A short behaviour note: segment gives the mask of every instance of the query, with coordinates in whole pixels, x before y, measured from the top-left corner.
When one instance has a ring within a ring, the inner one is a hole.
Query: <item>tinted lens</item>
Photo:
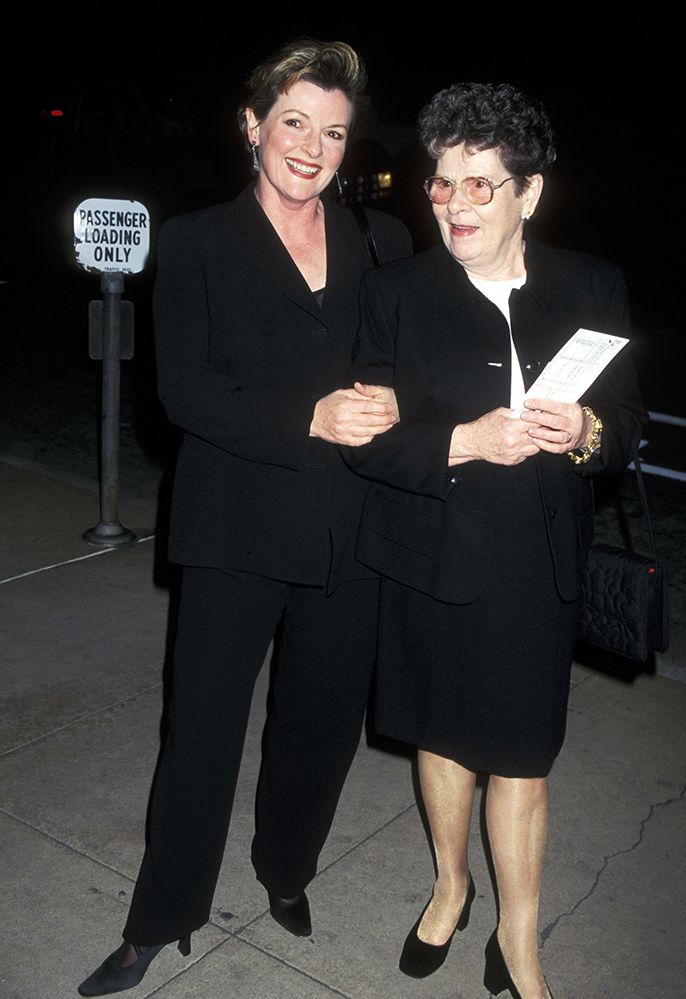
[[[423,185],[431,201],[438,204],[446,204],[450,199],[453,192],[453,186],[451,182],[444,177],[434,176],[427,179]]]
[[[466,197],[474,204],[480,205],[489,203],[492,199],[493,195],[493,190],[487,179],[482,177],[467,177],[462,183],[462,189]]]

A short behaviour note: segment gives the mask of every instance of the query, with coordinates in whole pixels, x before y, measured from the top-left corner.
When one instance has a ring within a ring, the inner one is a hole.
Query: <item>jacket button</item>
[[[551,520],[554,520],[557,516],[558,512],[557,508],[553,508],[549,509],[549,516]]]

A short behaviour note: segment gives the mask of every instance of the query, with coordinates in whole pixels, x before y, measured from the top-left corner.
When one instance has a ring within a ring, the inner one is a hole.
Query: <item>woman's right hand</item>
[[[452,434],[448,459],[448,466],[458,465],[474,460],[482,460],[503,465],[515,465],[538,453],[540,449],[529,434],[532,424],[512,415],[512,410],[501,407],[487,413],[471,423],[456,425]]]
[[[316,403],[310,429],[310,436],[318,437],[331,443],[350,446],[359,446],[370,442],[374,436],[384,433],[398,421],[397,407],[389,395],[393,391],[381,386],[359,386],[364,389],[364,393],[354,388],[337,390],[322,398]]]

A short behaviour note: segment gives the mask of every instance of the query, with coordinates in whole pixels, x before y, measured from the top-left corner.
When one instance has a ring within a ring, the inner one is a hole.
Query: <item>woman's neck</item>
[[[319,198],[312,198],[302,202],[293,201],[285,198],[275,190],[261,186],[258,178],[255,195],[261,207],[276,230],[283,237],[297,237],[316,226],[323,220],[324,214],[323,207]]]
[[[526,275],[525,258],[524,259],[525,244],[523,240],[509,247],[507,252],[497,260],[481,265],[474,266],[468,261],[462,264],[465,270],[476,279],[498,281],[514,280]]]
[[[258,201],[283,245],[300,272],[311,291],[316,291],[325,287],[327,279],[327,262],[324,207],[318,196],[303,202],[289,201],[268,188],[268,196],[258,182],[255,192]]]

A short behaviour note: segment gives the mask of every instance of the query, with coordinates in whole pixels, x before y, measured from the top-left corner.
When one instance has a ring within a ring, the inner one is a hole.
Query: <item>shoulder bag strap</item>
[[[634,442],[632,451],[633,465],[636,476],[637,485],[647,530],[650,547],[650,553],[657,566],[658,562],[658,556],[651,517],[646,494],[645,487],[637,443]]]
[[[351,210],[368,250],[371,259],[375,267],[379,266],[380,262],[379,256],[373,233],[366,213],[362,205],[358,203],[354,203],[349,206]]]

